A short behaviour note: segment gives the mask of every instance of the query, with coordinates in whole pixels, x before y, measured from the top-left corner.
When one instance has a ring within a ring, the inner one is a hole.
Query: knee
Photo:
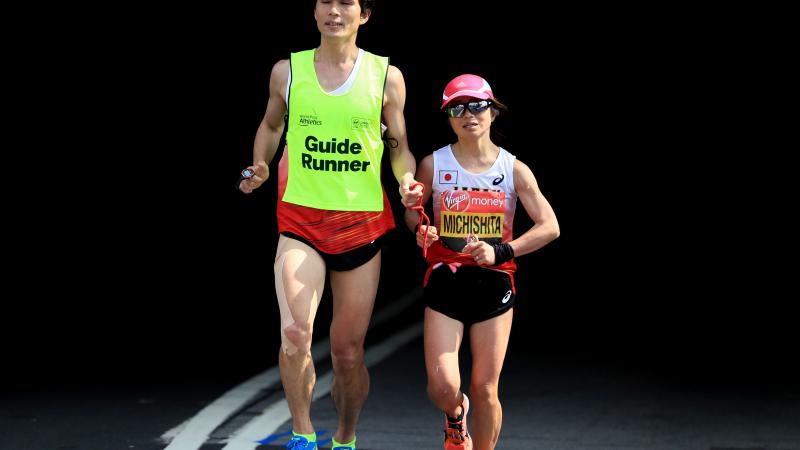
[[[441,379],[437,379],[429,379],[427,387],[427,391],[429,399],[435,402],[442,401],[454,398],[458,395],[458,387]]]
[[[362,348],[356,345],[348,344],[346,345],[338,345],[332,346],[331,353],[334,370],[339,373],[352,371],[363,365],[364,352]]]
[[[498,383],[494,380],[489,381],[477,379],[471,382],[470,387],[470,398],[473,402],[480,403],[493,403],[498,402]]]
[[[295,322],[283,329],[282,335],[283,351],[290,355],[295,353],[306,354],[310,352],[312,337],[312,326],[309,324],[303,324]]]

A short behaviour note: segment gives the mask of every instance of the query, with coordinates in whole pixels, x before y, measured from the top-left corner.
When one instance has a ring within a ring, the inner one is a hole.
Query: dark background
[[[545,356],[591,365],[597,362],[644,368],[680,380],[733,380],[762,385],[795,381],[796,324],[789,307],[796,299],[793,239],[783,238],[785,205],[774,195],[755,193],[755,187],[784,181],[760,154],[756,118],[741,115],[746,93],[733,94],[727,56],[735,45],[690,20],[672,21],[681,11],[556,8],[506,3],[382,1],[359,34],[359,46],[390,59],[404,74],[407,87],[406,116],[410,146],[418,160],[454,138],[438,107],[444,84],[465,71],[484,76],[510,111],[495,124],[506,137],[500,143],[531,167],[558,216],[563,236],[542,250],[520,259],[518,307],[513,340],[530,347],[532,358]],[[73,28],[67,38],[53,38],[46,53],[48,72],[34,70],[28,80],[38,86],[23,112],[35,114],[36,124],[24,129],[34,165],[50,172],[45,183],[26,184],[9,239],[4,346],[11,386],[44,380],[50,383],[143,383],[200,378],[236,380],[274,364],[278,332],[272,273],[276,235],[274,178],[249,197],[233,190],[238,171],[250,163],[253,136],[265,110],[270,67],[291,52],[318,46],[312,2],[270,2],[268,7],[174,11],[134,10],[111,16],[100,25]],[[399,226],[384,254],[383,292],[401,291],[421,281],[421,261],[409,233]],[[385,184],[401,225],[394,179],[385,171]],[[516,228],[518,234],[531,225],[520,207]]]

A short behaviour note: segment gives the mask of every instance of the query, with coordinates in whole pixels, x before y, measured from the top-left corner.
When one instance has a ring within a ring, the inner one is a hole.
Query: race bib
[[[471,237],[475,237],[490,244],[502,242],[502,236],[505,214],[505,194],[500,192],[457,190],[450,190],[442,192],[440,199],[440,222],[439,235],[443,245],[454,251],[461,252]]]

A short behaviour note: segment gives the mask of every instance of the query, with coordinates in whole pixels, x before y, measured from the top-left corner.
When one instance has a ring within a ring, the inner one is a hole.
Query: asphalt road
[[[504,410],[504,422],[498,449],[587,450],[635,449],[674,450],[800,450],[800,389],[794,381],[761,370],[759,377],[736,376],[729,368],[666,371],[662,365],[627,362],[608,353],[560,355],[547,351],[537,334],[524,326],[526,309],[520,308],[501,382],[500,394]],[[128,380],[78,384],[6,386],[0,398],[0,450],[162,450],[185,429],[189,420],[249,378],[232,370],[229,377],[218,370],[209,378],[188,369],[184,377],[164,377],[162,382]],[[420,302],[412,302],[400,313],[370,332],[368,355],[406,330],[404,342],[377,358],[371,368],[371,393],[363,409],[358,436],[361,450],[441,449],[442,417],[426,399],[421,337],[414,320],[422,312]],[[278,384],[272,383],[263,387],[210,432],[194,449],[279,448],[291,426],[281,419],[254,435],[265,444],[251,442],[247,447],[231,447],[246,425],[283,400]],[[312,415],[323,443],[337,424],[330,395],[323,393],[313,404]],[[330,364],[323,355],[317,365],[318,382],[322,385]],[[470,357],[462,348],[463,361],[466,367]]]

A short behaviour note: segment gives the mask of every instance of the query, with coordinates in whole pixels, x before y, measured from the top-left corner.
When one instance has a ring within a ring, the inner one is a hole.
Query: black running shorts
[[[449,317],[462,322],[466,326],[493,318],[502,314],[513,306],[515,297],[512,287],[510,275],[504,272],[473,266],[459,266],[454,274],[449,265],[443,264],[431,272],[428,282],[424,290],[424,298],[426,306]]]
[[[304,243],[314,249],[324,260],[328,269],[336,271],[349,271],[361,266],[372,259],[381,249],[384,235],[367,244],[341,254],[333,254],[322,252],[304,238],[293,233],[289,232],[282,232],[281,234],[287,237]]]

